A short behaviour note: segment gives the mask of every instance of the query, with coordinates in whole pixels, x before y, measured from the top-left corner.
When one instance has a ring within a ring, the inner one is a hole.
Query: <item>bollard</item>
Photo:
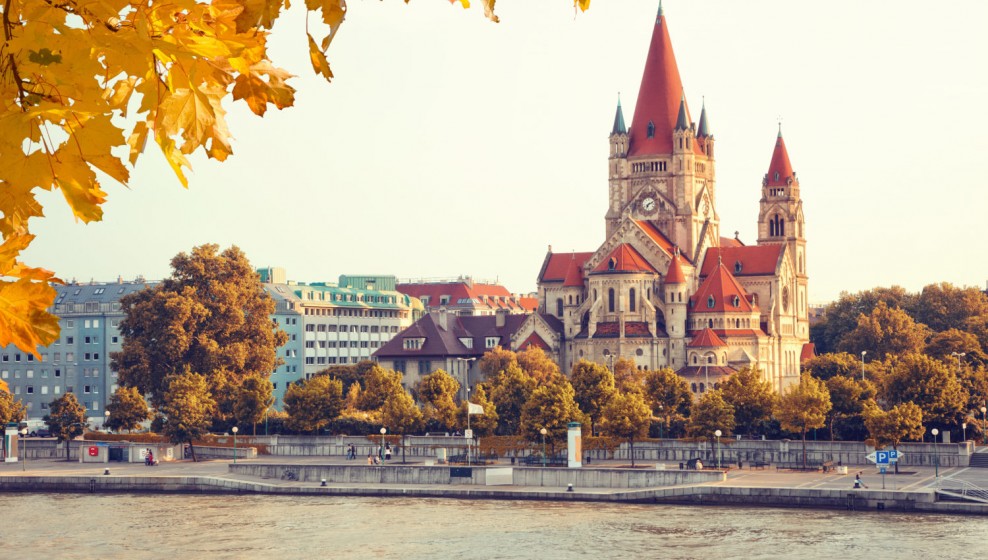
[[[321,487],[325,487],[327,486],[327,482],[325,478],[322,478],[321,481]]]
[[[106,475],[110,475],[110,471],[109,468],[106,468],[103,474]]]
[[[567,492],[573,492],[573,486],[570,482],[567,487]]]
[[[591,464],[591,456],[588,454],[586,457],[586,461],[585,461],[588,465]]]

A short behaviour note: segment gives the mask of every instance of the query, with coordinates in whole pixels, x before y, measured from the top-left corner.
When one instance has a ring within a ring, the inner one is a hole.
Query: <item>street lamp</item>
[[[384,445],[385,435],[387,432],[386,428],[382,427],[380,430],[381,437],[380,452],[380,458],[383,463],[384,457]]]
[[[234,441],[234,448],[233,461],[235,465],[237,461],[237,439],[238,427],[234,426],[233,428],[232,426],[232,430]]]
[[[962,422],[963,437],[963,441],[966,442],[966,430],[967,424],[965,421],[963,424]]]
[[[109,432],[109,428],[107,426],[110,416],[110,411],[105,409],[104,414],[105,418],[103,427],[105,431]]]
[[[28,428],[26,426],[20,430],[22,441],[18,442],[22,445],[22,471],[26,471],[26,440],[28,432]]]
[[[861,364],[862,380],[866,379],[865,378],[865,357],[867,353],[867,351],[865,350],[861,352]]]
[[[540,433],[542,437],[542,445],[543,459],[542,457],[543,468],[547,467],[546,466],[546,447],[545,438],[548,430],[544,427],[540,429]]]
[[[473,361],[477,360],[476,356],[469,358],[455,358],[459,362],[466,362],[466,371],[464,372],[461,365],[460,371],[463,381],[462,388],[466,388],[467,397],[465,398],[469,399],[469,378],[470,370]]]
[[[719,470],[720,466],[720,457],[718,453],[717,452],[717,445],[718,441],[722,434],[722,431],[718,429],[714,432],[715,438],[717,438],[714,443],[715,445],[715,453],[717,460],[717,467]]]
[[[936,428],[932,428],[931,432],[934,438],[935,456],[935,476],[938,480],[939,475],[938,472],[938,468],[939,460],[937,442],[937,437],[940,431]]]
[[[660,439],[664,439],[663,427],[664,429],[664,421],[660,421],[659,425],[660,427]],[[659,416],[662,417],[663,408],[663,404],[658,404]]]

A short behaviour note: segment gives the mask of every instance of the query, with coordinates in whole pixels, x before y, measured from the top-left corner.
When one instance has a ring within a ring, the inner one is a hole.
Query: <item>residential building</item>
[[[455,279],[404,281],[396,286],[397,291],[419,299],[427,312],[446,308],[449,312],[461,316],[472,316],[493,315],[500,309],[516,314],[532,313],[538,305],[537,297],[533,294],[526,296],[510,293],[505,287],[494,282],[476,282],[470,277],[460,277]]]

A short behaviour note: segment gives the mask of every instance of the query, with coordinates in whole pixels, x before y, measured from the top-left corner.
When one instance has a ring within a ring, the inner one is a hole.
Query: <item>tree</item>
[[[510,364],[507,369],[503,371],[488,382],[490,389],[490,397],[497,409],[499,416],[499,424],[498,429],[501,434],[517,434],[518,432],[523,409],[536,387],[536,381],[521,369],[517,364]]]
[[[651,418],[651,411],[640,392],[615,393],[602,410],[601,430],[605,435],[626,439],[629,443],[631,458],[631,467],[635,466],[634,439],[645,437],[648,432],[649,422]]]
[[[884,374],[880,388],[880,397],[890,406],[910,402],[920,406],[924,420],[931,426],[936,425],[943,429],[955,426],[962,422],[968,397],[951,368],[945,364],[922,354],[911,353],[889,361],[887,365],[888,371]]]
[[[233,417],[239,425],[251,424],[255,436],[257,423],[261,421],[270,406],[274,404],[273,385],[269,379],[256,376],[250,376],[245,379],[236,392],[233,410]]]
[[[566,379],[561,379],[547,385],[541,385],[534,390],[522,409],[519,433],[529,441],[539,441],[541,437],[541,429],[545,428],[547,432],[545,438],[553,451],[557,442],[566,440],[568,428],[568,423],[572,421],[582,421],[583,416],[574,399],[575,393],[571,384]]]
[[[550,383],[562,376],[558,365],[538,346],[530,346],[529,348],[517,353],[517,361],[519,366],[540,384]]]
[[[854,355],[844,352],[835,352],[818,355],[802,363],[801,368],[804,373],[808,373],[819,380],[826,381],[835,376],[841,376],[849,378],[862,377],[862,363],[860,354]]]
[[[402,385],[402,374],[394,371],[385,369],[376,365],[366,373],[364,380],[364,389],[360,394],[360,409],[369,411],[381,408],[386,400],[393,394],[405,391]]]
[[[688,434],[692,437],[713,437],[715,430],[721,430],[723,437],[730,437],[735,427],[735,412],[733,407],[725,401],[720,390],[707,390],[693,406],[687,429]]]
[[[882,410],[872,401],[864,410],[864,423],[876,448],[883,448],[889,445],[896,449],[903,440],[922,438],[925,432],[922,424],[923,416],[920,407],[912,403],[902,403],[886,411]]]
[[[460,384],[444,370],[440,369],[422,378],[418,385],[419,400],[425,404],[425,418],[434,421],[446,430],[452,429],[456,424],[456,418],[457,408],[455,399],[460,389]]]
[[[571,383],[575,392],[575,399],[581,411],[589,417],[591,424],[591,434],[596,435],[595,422],[604,408],[615,393],[615,380],[611,372],[603,365],[580,359],[573,367],[570,378]]]
[[[290,384],[284,396],[284,408],[288,416],[286,423],[292,430],[317,432],[326,426],[342,412],[344,405],[341,380],[326,376],[316,376],[298,384]]]
[[[80,404],[73,393],[69,392],[51,402],[49,406],[49,414],[45,415],[43,419],[48,426],[51,433],[56,436],[59,443],[70,441],[84,433],[86,424],[86,408]],[[66,461],[70,461],[70,446],[66,442]]]
[[[485,413],[472,415],[468,423],[468,404],[463,402],[457,414],[459,427],[464,428],[470,427],[474,432],[477,437],[493,435],[497,429],[499,417],[496,407],[487,397],[486,391],[483,384],[478,384],[470,397],[470,402],[483,407]]]
[[[771,416],[775,401],[776,395],[770,383],[764,380],[759,369],[746,366],[719,385],[725,401],[735,408],[735,429],[750,434],[759,429]]]
[[[119,373],[121,386],[136,387],[142,394],[150,395],[153,405],[163,404],[165,388],[172,376],[188,371],[198,372],[205,377],[210,391],[220,400],[230,402],[234,399],[233,391],[221,391],[226,385],[237,386],[250,376],[267,378],[280,362],[275,351],[288,340],[270,316],[274,311],[274,302],[263,289],[258,276],[240,249],[234,246],[219,253],[217,245],[208,244],[193,248],[191,254],[181,253],[171,260],[172,276],[156,286],[124,296],[120,302],[125,315],[119,326],[123,341],[122,351],[111,354],[111,366]],[[232,411],[232,404],[222,408]]]
[[[108,428],[116,431],[125,430],[129,432],[140,427],[143,422],[151,419],[151,413],[144,398],[135,387],[118,387],[112,396],[106,408],[109,414],[105,424]]]
[[[634,390],[636,387],[640,389],[644,378],[644,372],[638,369],[634,361],[628,358],[619,358],[613,362],[613,373],[616,387],[623,391]]]
[[[883,358],[888,355],[894,355],[921,351],[930,332],[926,325],[916,323],[905,311],[899,308],[887,306],[885,302],[879,302],[869,315],[860,314],[856,328],[843,338],[839,346],[840,350],[857,354],[863,351],[873,352],[879,357]]]
[[[957,329],[950,329],[945,331],[936,333],[931,336],[925,348],[924,353],[933,358],[952,365],[958,367],[965,363],[967,364],[982,365],[988,364],[988,360],[976,335]],[[958,356],[964,353],[963,357]]]
[[[391,431],[401,435],[402,447],[402,463],[406,463],[405,448],[405,439],[407,435],[422,430],[423,416],[411,397],[406,391],[390,393],[381,408],[382,424]]]
[[[975,287],[958,288],[948,282],[926,285],[919,295],[916,305],[915,316],[916,320],[927,325],[936,332],[940,332],[953,329],[964,330],[970,318],[988,316],[988,295],[979,288]]]
[[[827,416],[830,429],[830,439],[835,440],[835,424],[840,420],[847,418],[858,417],[862,414],[866,401],[874,397],[874,390],[868,381],[863,382],[839,375],[829,378],[825,382],[831,401],[832,407]]]
[[[206,378],[199,374],[188,371],[173,375],[168,379],[163,393],[163,403],[159,409],[164,416],[163,433],[168,436],[172,443],[187,443],[194,462],[197,462],[193,442],[207,433],[216,408],[216,403],[210,391]]]
[[[778,400],[775,410],[775,416],[784,430],[801,434],[803,445],[803,466],[806,467],[806,434],[808,430],[823,427],[826,421],[827,414],[832,407],[830,396],[824,383],[809,375],[804,373],[799,384],[788,387]]]
[[[486,380],[491,380],[498,376],[501,372],[506,371],[511,365],[518,366],[517,355],[513,352],[498,346],[487,351],[481,358],[478,363],[478,367]]]
[[[914,308],[916,297],[898,285],[888,288],[880,287],[854,294],[842,292],[838,300],[827,306],[824,312],[824,320],[811,328],[811,341],[815,343],[818,353],[828,353],[837,351],[843,340],[856,328],[860,314],[869,315],[879,302],[883,302],[889,307],[897,307],[908,311]]]
[[[643,381],[644,393],[647,402],[652,409],[653,415],[665,422],[665,435],[671,436],[670,428],[673,419],[683,419],[690,415],[690,410],[693,403],[692,394],[686,381],[669,368],[646,371]]]
[[[6,389],[6,383],[0,389],[0,426],[6,425],[7,423],[18,422],[26,418],[26,409],[22,402],[15,399],[13,395]]]

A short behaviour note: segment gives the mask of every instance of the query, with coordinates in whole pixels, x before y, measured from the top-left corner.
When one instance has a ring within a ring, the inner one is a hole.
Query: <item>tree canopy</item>
[[[509,364],[507,368],[487,382],[490,389],[490,397],[497,409],[499,416],[498,430],[503,434],[511,434],[518,433],[523,408],[529,400],[536,387],[536,381],[516,364]]]
[[[11,422],[18,422],[26,417],[26,408],[20,401],[15,399],[13,395],[7,390],[6,384],[1,381],[4,385],[0,386],[0,426],[4,425]]]
[[[615,394],[604,407],[601,414],[601,430],[606,435],[626,439],[629,444],[632,468],[635,464],[634,441],[647,435],[652,412],[640,392],[631,392]]]
[[[687,429],[688,434],[693,437],[713,437],[717,429],[722,432],[722,436],[727,437],[731,435],[735,427],[735,410],[730,404],[726,402],[720,390],[707,390],[693,406]]]
[[[591,422],[591,434],[595,433],[595,423],[599,418],[601,412],[615,393],[615,382],[613,374],[603,365],[580,359],[573,367],[570,380],[575,392],[575,399],[581,411],[587,415]]]
[[[777,401],[775,411],[775,416],[784,430],[801,434],[803,445],[803,463],[806,464],[806,434],[808,430],[824,427],[828,413],[832,407],[829,393],[824,382],[804,373],[801,377],[800,383],[791,386],[786,389]]]
[[[110,413],[105,423],[106,427],[116,431],[123,430],[131,431],[140,427],[143,422],[151,419],[151,413],[143,396],[135,387],[119,387],[112,395],[106,409]]]
[[[284,397],[284,409],[288,416],[286,423],[291,429],[316,433],[339,415],[343,409],[344,403],[342,392],[342,381],[328,376],[315,376],[301,383],[289,385]]]
[[[52,434],[61,442],[71,440],[83,434],[86,426],[86,408],[80,404],[73,393],[66,393],[49,404],[49,414],[44,416],[44,421],[48,426]],[[70,451],[69,446],[66,446],[66,462],[70,459],[69,455]]]
[[[518,434],[533,442],[540,441],[542,427],[547,430],[546,440],[553,449],[559,443],[566,440],[569,421],[583,421],[583,416],[574,399],[575,393],[570,383],[564,379],[560,379],[555,382],[537,387],[523,405]]]
[[[776,396],[771,384],[763,379],[761,371],[757,368],[745,367],[720,384],[720,389],[725,401],[735,408],[735,431],[751,434],[761,429],[763,424],[768,421],[772,414]]]
[[[873,403],[864,410],[864,422],[876,448],[882,448],[890,445],[896,448],[902,441],[910,439],[919,440],[924,434],[922,409],[914,403],[904,403],[897,405],[885,412]]]
[[[169,377],[162,398],[163,402],[159,409],[164,416],[162,431],[174,443],[188,443],[193,460],[197,462],[193,442],[207,433],[216,409],[216,403],[209,389],[208,382],[204,376],[188,371]]]
[[[958,425],[963,419],[968,398],[953,369],[941,362],[922,354],[910,353],[891,360],[887,363],[888,371],[884,374],[880,388],[880,396],[889,406],[906,403],[913,403],[919,406],[922,411],[924,420],[928,426],[938,426],[942,429]]]
[[[461,384],[446,372],[440,369],[422,378],[418,385],[418,395],[425,408],[425,417],[445,430],[450,430],[456,425],[457,407],[455,401]]]

